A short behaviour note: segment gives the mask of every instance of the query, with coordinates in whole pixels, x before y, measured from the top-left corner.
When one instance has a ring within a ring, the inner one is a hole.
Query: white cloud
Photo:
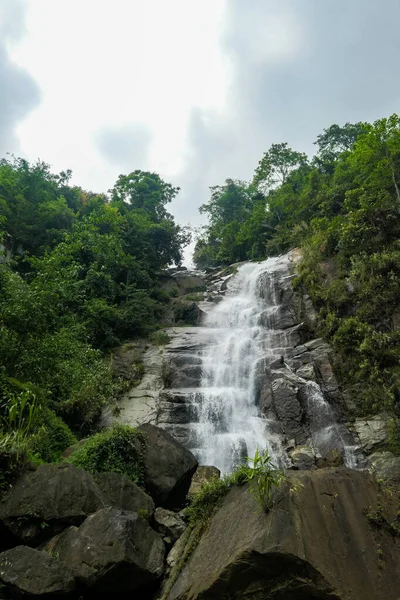
[[[31,159],[39,157],[50,162],[55,169],[73,168],[75,182],[92,189],[103,190],[110,186],[120,171],[117,165],[105,163],[102,152],[96,146],[100,131],[106,127],[121,130],[127,124],[140,123],[151,131],[151,143],[149,149],[149,167],[167,177],[177,176],[184,164],[187,129],[191,111],[195,107],[223,107],[226,97],[227,73],[219,46],[219,38],[226,0],[205,0],[198,2],[183,0],[116,0],[112,2],[97,0],[28,0],[27,36],[21,44],[13,49],[13,58],[31,73],[41,88],[43,99],[40,106],[18,129],[22,151]]]

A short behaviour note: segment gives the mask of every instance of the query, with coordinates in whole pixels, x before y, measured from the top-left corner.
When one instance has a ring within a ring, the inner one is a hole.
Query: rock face
[[[140,382],[137,386],[132,387],[121,399],[117,405],[120,411],[117,417],[109,406],[102,412],[102,426],[108,426],[115,422],[126,424],[135,427],[143,423],[148,423],[157,424],[157,420],[159,400],[159,392],[163,385],[162,374],[163,357],[159,347],[150,345],[142,355],[144,373]]]
[[[400,484],[400,457],[395,455],[389,451],[384,451],[382,452],[375,452],[369,456],[370,466],[370,470],[375,473],[377,479],[382,480],[385,482]]]
[[[109,594],[115,595],[136,592],[146,589],[159,579],[163,573],[165,549],[160,537],[143,518],[134,513],[107,507],[87,518],[79,528],[71,528],[59,536],[58,540],[52,544],[51,549],[68,568],[80,582],[94,592],[99,591],[102,595]],[[136,595],[137,598],[146,596]]]
[[[164,540],[167,539],[170,543],[174,543],[184,532],[186,528],[185,523],[179,515],[171,511],[159,507],[156,510],[154,516],[155,526],[158,532],[163,536]]]
[[[275,493],[273,507],[267,514],[261,511],[246,486],[235,488],[229,493],[222,506],[212,518],[209,525],[167,596],[168,600],[218,600],[222,599],[281,600],[319,599],[324,600],[397,600],[400,594],[400,548],[386,530],[373,531],[365,515],[366,506],[377,507],[379,501],[378,486],[368,473],[352,471],[343,467],[290,473],[288,482]]]
[[[29,472],[20,477],[0,507],[0,519],[15,536],[24,543],[34,546],[58,533],[69,525],[79,525],[90,514],[107,505],[107,501],[91,475],[69,464],[45,464],[38,467],[36,471]]]
[[[159,428],[149,424],[145,424],[139,427],[145,437],[144,476],[145,484],[156,504],[166,508],[173,508],[182,506],[190,486],[192,476],[198,466],[198,462],[192,453],[176,441],[171,435]]]
[[[360,441],[361,447],[365,452],[369,453],[388,441],[388,423],[389,419],[384,415],[377,415],[367,418],[357,418],[354,423],[353,427]]]
[[[308,447],[317,461],[332,450],[339,449],[348,466],[366,467],[363,453],[366,446],[356,428],[350,432],[346,424],[346,403],[334,374],[331,363],[332,349],[323,339],[310,339],[317,320],[310,298],[300,291],[293,289],[292,282],[298,255],[294,251],[287,256],[267,261],[269,266],[252,269],[257,275],[256,292],[251,301],[258,311],[256,321],[249,326],[244,315],[240,315],[238,331],[232,330],[232,345],[220,360],[213,360],[213,349],[226,344],[226,331],[239,315],[222,311],[227,302],[215,306],[215,302],[224,300],[225,295],[229,297],[228,305],[232,308],[231,298],[242,293],[250,284],[243,274],[251,272],[253,265],[245,265],[236,278],[237,264],[225,269],[215,269],[205,276],[207,301],[192,303],[194,327],[171,327],[166,331],[171,340],[162,348],[149,348],[144,355],[145,372],[142,382],[128,393],[120,403],[121,411],[118,420],[133,426],[146,422],[161,427],[208,464],[216,464],[223,471],[230,470],[226,460],[219,461],[207,450],[213,446],[207,436],[212,435],[220,436],[215,444],[234,445],[223,454],[235,453],[234,464],[255,451],[254,444],[261,447],[266,439],[270,440],[270,452],[279,466],[301,468],[306,463],[310,468],[315,461],[302,460],[295,462],[285,450],[287,446]],[[244,406],[248,401],[246,391],[251,389],[252,418],[242,418],[242,423],[251,423],[254,416],[261,422],[255,427],[259,433],[255,443],[254,436],[230,426],[240,407],[234,407],[233,396]],[[188,272],[177,271],[168,275],[169,281],[178,286],[191,276]],[[233,385],[226,376],[220,377],[212,365],[220,365],[238,374]],[[244,344],[252,326],[255,336],[249,341],[246,362],[241,354],[245,350],[233,339],[243,337]],[[176,302],[188,307],[181,288]],[[229,402],[222,398],[225,393],[231,394]],[[233,366],[230,356],[239,357]],[[200,312],[211,313],[204,320]],[[242,371],[246,372],[247,382],[242,377]],[[253,364],[247,365],[249,355]],[[236,437],[230,440],[233,431]]]
[[[152,518],[155,508],[153,500],[139,487],[127,477],[123,475],[115,473],[104,473],[97,473],[94,477],[97,484],[106,499],[107,505],[124,510],[136,512],[148,520]]]
[[[4,584],[5,589],[12,598],[46,598],[50,599],[55,597],[68,598],[75,588],[75,581],[73,576],[64,565],[55,558],[43,552],[24,546],[19,546],[0,554],[0,582]]]
[[[196,494],[200,489],[203,483],[208,482],[215,479],[219,479],[221,475],[220,470],[213,466],[199,466],[196,471],[192,479],[191,485],[187,496],[192,496]]]

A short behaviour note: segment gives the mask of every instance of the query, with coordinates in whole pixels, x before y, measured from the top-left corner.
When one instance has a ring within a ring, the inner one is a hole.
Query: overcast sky
[[[73,169],[73,182],[98,193],[111,187],[119,174],[141,169],[155,171],[183,191],[170,209],[181,223],[199,224],[198,206],[208,199],[208,186],[223,183],[226,178],[250,179],[259,159],[272,143],[286,141],[296,149],[312,153],[315,136],[331,124],[376,119],[400,111],[399,39],[400,0],[0,0],[0,157],[10,152],[33,161],[39,158],[51,164],[54,171]]]

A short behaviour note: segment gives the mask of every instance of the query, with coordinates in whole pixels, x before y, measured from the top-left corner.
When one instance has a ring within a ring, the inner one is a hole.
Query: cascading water
[[[241,266],[229,283],[226,296],[209,312],[203,325],[207,336],[207,342],[202,353],[202,374],[201,387],[192,395],[192,410],[194,414],[195,442],[192,447],[201,464],[215,465],[224,473],[228,473],[247,456],[253,456],[256,448],[263,449],[267,448],[274,463],[282,467],[289,466],[290,460],[285,450],[279,424],[275,418],[267,418],[261,414],[257,402],[258,366],[268,359],[270,363],[280,361],[280,366],[290,371],[290,367],[285,362],[286,352],[290,344],[286,331],[282,326],[282,307],[280,299],[279,286],[285,279],[290,278],[288,256],[269,259],[261,263],[247,263]],[[332,409],[325,399],[318,384],[294,375],[306,391],[306,410],[310,427],[308,443],[318,456],[335,447],[340,449],[348,466],[355,466],[353,447],[349,441],[344,442],[343,427],[336,423]]]
[[[228,472],[245,457],[254,455],[256,448],[267,448],[276,463],[284,463],[284,455],[279,436],[274,434],[267,419],[261,417],[255,402],[256,388],[256,371],[258,362],[265,354],[265,336],[266,330],[261,323],[261,316],[266,308],[266,302],[260,295],[259,277],[269,269],[274,270],[280,259],[270,259],[260,264],[248,263],[239,268],[238,274],[233,278],[228,290],[228,294],[208,315],[204,325],[209,329],[209,342],[203,353],[202,360],[202,368],[203,374],[200,397],[197,407],[198,426],[197,435],[199,447],[194,450],[202,464],[211,464],[217,466],[223,473]],[[270,297],[272,303],[276,302],[276,298]]]

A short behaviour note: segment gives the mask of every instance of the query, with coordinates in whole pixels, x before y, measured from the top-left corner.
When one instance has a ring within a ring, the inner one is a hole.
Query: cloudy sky
[[[315,136],[331,124],[375,119],[400,111],[399,37],[400,0],[0,0],[0,157],[10,152],[33,161],[39,158],[51,164],[55,171],[72,168],[75,183],[94,191],[105,191],[112,186],[118,175],[138,168],[158,172],[163,178],[183,189],[171,209],[179,221],[199,224],[198,206],[208,199],[208,188],[229,178],[250,179],[259,159],[272,143],[286,141],[296,149],[312,153]]]

